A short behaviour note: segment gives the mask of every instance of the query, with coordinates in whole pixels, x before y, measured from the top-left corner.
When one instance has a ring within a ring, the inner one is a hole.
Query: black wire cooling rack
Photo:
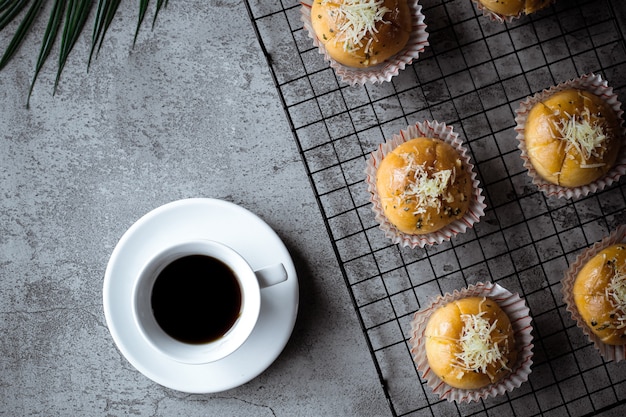
[[[296,1],[246,1],[246,7],[271,71],[309,177],[393,416],[538,416],[584,416],[602,413],[618,416],[626,415],[626,363],[605,362],[571,319],[562,299],[560,279],[578,253],[626,222],[624,182],[579,200],[548,198],[533,186],[522,164],[514,130],[514,111],[523,98],[556,84],[590,72],[601,74],[626,102],[626,5],[624,0],[561,0],[547,9],[506,24],[491,21],[478,12],[471,0],[421,0],[430,43],[419,59],[387,83],[356,88],[340,82],[313,44],[300,19],[301,5]],[[534,362],[528,383],[503,396],[466,405],[441,401],[427,387],[414,366],[408,346],[411,316],[433,297],[478,282],[492,281],[524,297],[532,313],[534,331]],[[401,248],[385,238],[374,219],[364,178],[365,161],[377,145],[409,125],[422,120],[437,120],[453,126],[470,150],[487,203],[486,214],[474,228],[446,243],[424,249]]]

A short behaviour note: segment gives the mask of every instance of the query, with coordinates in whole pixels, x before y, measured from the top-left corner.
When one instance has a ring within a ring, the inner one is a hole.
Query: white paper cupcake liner
[[[624,141],[626,134],[626,128],[623,123],[621,104],[613,90],[600,75],[592,74],[587,74],[578,78],[564,82],[535,94],[522,101],[516,111],[516,126],[517,138],[523,164],[534,185],[547,195],[562,198],[579,198],[606,188],[618,180],[626,171],[626,145]],[[578,187],[563,187],[546,181],[537,173],[529,159],[525,141],[525,126],[528,114],[534,105],[546,99],[556,93],[571,88],[575,88],[588,91],[604,99],[616,112],[618,119],[622,121],[621,137],[622,144],[615,164],[607,174],[592,183]]]
[[[412,17],[412,31],[406,46],[399,52],[381,64],[368,68],[354,68],[343,65],[331,58],[328,54],[324,46],[317,37],[312,27],[311,18],[311,7],[313,0],[303,0],[301,4],[301,19],[309,36],[313,41],[314,46],[318,48],[319,52],[335,71],[340,80],[350,85],[363,85],[367,83],[377,83],[388,82],[402,70],[416,60],[428,44],[428,35],[424,21],[425,17],[421,12],[422,7],[417,0],[409,0],[408,4]]]
[[[590,329],[580,315],[576,306],[574,299],[573,288],[577,275],[587,262],[602,250],[612,245],[622,243],[626,243],[626,225],[621,225],[604,239],[596,243],[579,254],[574,263],[572,263],[566,272],[562,281],[562,289],[563,299],[566,304],[566,310],[570,312],[572,318],[578,326],[594,345],[604,359],[608,361],[614,361],[618,362],[626,359],[626,345],[609,345],[602,342]]]
[[[519,295],[510,292],[497,284],[487,283],[479,283],[460,290],[455,290],[452,294],[448,293],[435,299],[426,307],[415,313],[411,325],[411,336],[410,341],[411,351],[415,363],[426,383],[440,398],[461,403],[470,402],[500,395],[518,388],[528,380],[531,370],[533,351],[531,318],[529,314],[529,309]],[[425,351],[425,332],[428,321],[434,311],[452,301],[473,296],[482,297],[487,297],[495,301],[508,316],[512,326],[518,352],[518,358],[510,373],[495,383],[479,389],[471,390],[455,388],[447,384],[431,371]]]
[[[413,248],[442,243],[465,231],[479,221],[483,215],[486,207],[478,179],[469,155],[458,136],[451,126],[435,121],[425,121],[408,126],[406,130],[402,130],[384,143],[380,144],[376,151],[372,152],[366,167],[366,181],[375,217],[386,237],[390,238],[394,243]],[[470,174],[473,190],[473,196],[467,212],[463,217],[436,231],[428,234],[416,235],[404,233],[399,230],[386,218],[376,187],[376,176],[378,167],[386,155],[398,146],[407,141],[418,137],[425,137],[441,139],[451,145],[456,149]]]

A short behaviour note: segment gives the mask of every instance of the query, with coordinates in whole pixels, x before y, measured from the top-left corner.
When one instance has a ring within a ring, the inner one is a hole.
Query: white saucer
[[[108,327],[118,348],[130,363],[143,374],[157,383],[179,391],[191,393],[211,393],[223,391],[239,386],[253,379],[269,367],[283,350],[293,330],[298,308],[298,282],[293,262],[284,244],[275,232],[261,219],[249,211],[232,203],[213,199],[186,199],[167,204],[149,212],[128,229],[115,248],[106,269],[103,290],[104,311]],[[133,318],[131,297],[134,283],[140,269],[151,255],[170,244],[196,238],[215,240],[230,246],[241,254],[255,270],[273,264],[282,263],[289,275],[286,281],[261,290],[261,310],[257,324],[248,340],[235,352],[223,359],[209,364],[191,365],[172,360],[149,345],[140,333]]]

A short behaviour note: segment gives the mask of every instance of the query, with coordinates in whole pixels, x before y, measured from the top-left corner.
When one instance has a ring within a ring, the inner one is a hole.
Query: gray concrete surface
[[[96,416],[141,415],[168,416],[315,416],[389,415],[388,408],[301,161],[243,4],[239,1],[171,1],[153,31],[142,29],[135,48],[131,48],[137,13],[137,2],[123,2],[98,58],[86,74],[90,27],[82,36],[68,62],[56,95],[52,96],[56,57],[49,61],[36,84],[29,110],[24,106],[45,23],[42,19],[0,78],[0,416]],[[142,215],[163,204],[186,197],[212,197],[234,202],[258,214],[279,233],[292,254],[299,273],[301,290],[300,309],[292,339],[276,362],[260,376],[241,387],[218,394],[190,395],[158,386],[133,368],[118,351],[106,326],[102,304],[102,284],[107,261],[120,236]],[[0,32],[0,47],[7,45],[10,31]]]

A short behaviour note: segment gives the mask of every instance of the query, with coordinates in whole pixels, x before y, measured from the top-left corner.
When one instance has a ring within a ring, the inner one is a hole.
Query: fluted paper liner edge
[[[576,324],[593,344],[595,348],[605,360],[618,362],[626,359],[626,345],[609,345],[602,342],[600,338],[595,335],[587,325],[580,315],[574,301],[573,287],[577,276],[586,263],[598,253],[604,249],[612,245],[622,243],[626,243],[626,225],[621,225],[603,239],[580,253],[565,273],[561,282],[563,299],[566,304],[566,309],[571,315]]]
[[[411,125],[380,145],[368,158],[365,172],[367,186],[376,220],[386,237],[390,238],[393,243],[413,248],[442,243],[465,231],[479,221],[483,215],[486,207],[478,179],[469,155],[466,149],[451,126],[435,121],[425,121]],[[458,152],[468,171],[472,182],[473,193],[472,200],[466,214],[461,218],[455,220],[448,225],[432,233],[417,235],[404,233],[397,229],[384,215],[383,208],[376,189],[376,175],[378,167],[386,155],[402,143],[417,137],[425,137],[441,139],[452,146]]]
[[[516,110],[516,125],[515,129],[517,133],[518,147],[521,152],[520,156],[523,161],[523,165],[527,170],[527,174],[538,189],[547,195],[562,198],[580,198],[603,189],[618,181],[620,177],[626,173],[626,128],[623,124],[621,104],[613,90],[601,76],[591,73],[572,80],[566,81],[537,93],[521,102]],[[525,141],[525,126],[528,115],[533,106],[554,94],[570,88],[575,88],[588,91],[602,98],[613,108],[622,124],[622,129],[620,137],[622,142],[617,160],[612,168],[602,177],[589,184],[578,187],[564,187],[546,181],[537,173],[529,159]]]
[[[408,4],[412,17],[412,30],[406,46],[399,52],[384,62],[370,68],[354,68],[343,65],[330,57],[323,44],[317,37],[311,23],[311,10],[312,0],[301,1],[301,20],[308,35],[312,40],[314,45],[342,81],[352,85],[363,85],[367,83],[379,83],[391,81],[392,77],[397,76],[400,70],[404,70],[407,65],[411,65],[425,49],[429,44],[428,39],[429,35],[426,30],[425,17],[421,12],[422,8],[418,0],[409,0]]]
[[[409,342],[412,356],[417,368],[428,385],[440,398],[453,402],[466,403],[500,395],[518,388],[528,380],[531,370],[533,352],[531,316],[525,302],[518,294],[514,294],[497,284],[489,283],[478,283],[460,290],[456,290],[436,298],[427,306],[414,314],[411,324],[411,337]],[[518,358],[511,372],[495,383],[482,388],[474,390],[460,389],[452,387],[439,378],[431,369],[428,363],[425,350],[425,331],[429,318],[436,309],[452,301],[473,296],[487,297],[495,301],[507,315],[511,323],[518,351]]]

